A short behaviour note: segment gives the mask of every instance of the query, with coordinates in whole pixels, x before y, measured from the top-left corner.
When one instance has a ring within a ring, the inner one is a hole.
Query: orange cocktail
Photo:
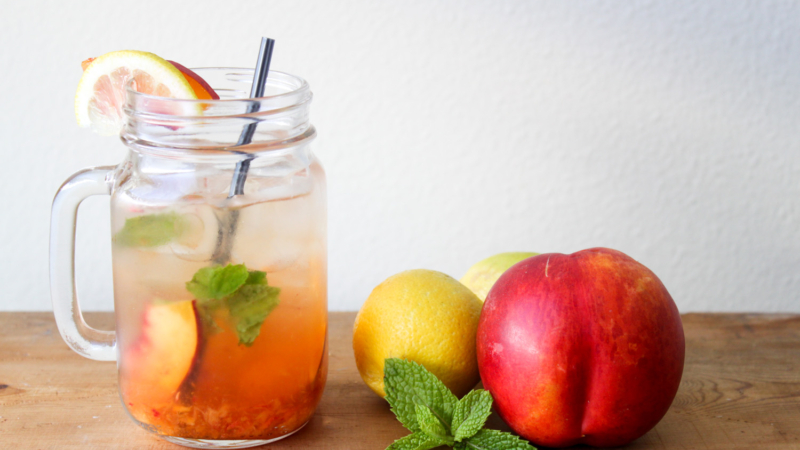
[[[112,223],[115,230],[113,253],[121,397],[130,415],[147,429],[163,436],[193,439],[228,440],[271,440],[296,431],[310,419],[322,393],[327,373],[327,321],[324,192],[312,182],[309,190],[298,195],[261,201],[256,193],[231,207],[219,207],[205,199],[189,197],[166,205],[142,205],[135,196],[121,195],[113,199]],[[219,247],[220,229],[233,211],[237,215],[232,245],[225,265],[214,260],[214,253]],[[314,162],[311,173],[322,169]]]

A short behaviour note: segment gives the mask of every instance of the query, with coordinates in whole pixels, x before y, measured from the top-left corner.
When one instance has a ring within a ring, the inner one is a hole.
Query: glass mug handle
[[[50,229],[50,275],[51,295],[56,323],[62,338],[72,350],[87,358],[104,361],[116,361],[116,341],[115,332],[94,329],[85,322],[78,301],[75,285],[75,232],[78,207],[83,200],[94,195],[110,195],[116,167],[111,166],[85,169],[76,173],[66,180],[57,192],[52,205]]]

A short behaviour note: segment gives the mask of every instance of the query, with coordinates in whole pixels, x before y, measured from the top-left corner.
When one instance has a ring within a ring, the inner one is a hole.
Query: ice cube
[[[168,247],[170,252],[182,260],[197,262],[210,262],[216,247],[219,226],[215,211],[211,206],[202,203],[186,204],[175,211],[179,214],[181,231],[178,236]]]

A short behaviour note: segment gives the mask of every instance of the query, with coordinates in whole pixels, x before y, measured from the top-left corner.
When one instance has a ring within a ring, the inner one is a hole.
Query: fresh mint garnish
[[[263,281],[258,284],[246,284],[240,287],[228,300],[228,305],[231,319],[233,320],[240,344],[251,346],[259,334],[261,326],[266,318],[278,304],[279,288],[267,285],[266,278],[262,277]]]
[[[398,420],[413,433],[396,441],[386,450],[428,450],[445,444],[459,450],[537,450],[526,441],[510,433],[482,428],[491,413],[492,398],[490,392],[483,390],[473,390],[459,401],[437,377],[415,362],[394,358],[385,359],[384,378],[386,398]]]
[[[205,326],[213,331],[220,327],[213,320],[213,312],[224,307],[228,311],[228,317],[239,338],[239,344],[249,346],[253,344],[265,319],[279,303],[279,288],[268,285],[266,273],[261,271],[249,271],[244,264],[216,266],[202,268],[195,273],[191,281],[186,283],[186,289],[195,296]]]
[[[480,449],[513,450],[530,450],[535,448],[526,441],[510,433],[489,429],[482,429],[465,441],[460,443],[463,449]]]
[[[435,440],[441,445],[448,445],[452,446],[454,444],[454,440],[440,419],[426,406],[418,404],[415,407],[417,422],[422,432],[429,437]]]
[[[443,445],[422,432],[416,432],[397,440],[385,450],[429,450]]]
[[[193,276],[192,280],[186,283],[187,290],[195,296],[197,300],[221,300],[237,291],[248,279],[250,275],[245,265],[232,265],[230,264],[226,266],[208,267],[199,269]]]
[[[189,224],[185,218],[174,212],[153,214],[138,216],[126,219],[125,223],[122,229],[113,236],[113,241],[120,245],[128,247],[156,247],[167,243],[179,237],[189,228]]]
[[[489,392],[484,390],[473,390],[463,397],[456,406],[453,416],[452,426],[453,435],[456,441],[460,441],[473,435],[479,431],[483,426],[491,413],[491,408],[493,400]]]
[[[385,360],[384,375],[384,382],[387,400],[398,419],[405,427],[413,432],[420,431],[415,408],[417,404],[428,407],[448,428],[452,420],[454,408],[458,402],[457,397],[434,375],[417,363],[400,359],[391,358]]]

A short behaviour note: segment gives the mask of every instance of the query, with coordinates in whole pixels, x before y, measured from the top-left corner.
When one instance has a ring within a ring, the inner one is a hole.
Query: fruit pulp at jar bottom
[[[158,434],[187,438],[220,440],[273,439],[295,431],[310,419],[322,394],[327,374],[327,313],[326,270],[322,232],[313,226],[291,225],[292,219],[308,221],[309,217],[275,216],[275,212],[310,209],[282,204],[313,201],[306,197],[252,205],[241,209],[231,261],[246,264],[248,269],[266,271],[269,285],[280,288],[278,306],[267,316],[252,346],[242,345],[225,309],[213,312],[213,328],[205,323],[185,285],[198,269],[211,265],[207,258],[196,256],[180,242],[151,248],[113,248],[118,344],[120,348],[119,377],[122,400],[130,415],[148,429]],[[282,246],[273,245],[263,239],[278,239],[276,224],[269,224],[269,217],[278,217],[286,228]],[[203,235],[216,240],[216,230],[209,230],[208,221]],[[192,214],[189,209],[180,210],[178,214]],[[205,244],[191,243],[196,250]]]

